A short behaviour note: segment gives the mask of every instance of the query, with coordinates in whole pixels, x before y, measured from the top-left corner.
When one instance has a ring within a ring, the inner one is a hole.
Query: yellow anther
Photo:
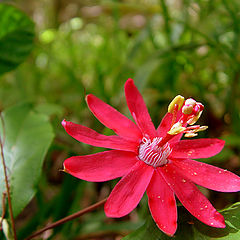
[[[187,123],[190,125],[192,125],[196,123],[200,117],[202,113],[202,111],[200,111],[197,115],[188,120]]]
[[[190,138],[193,137],[197,136],[198,134],[193,132],[189,132],[185,134],[184,137]]]
[[[173,135],[179,134],[180,133],[186,130],[186,129],[184,126],[183,128],[180,122],[176,122],[178,123],[174,124],[170,130],[169,132],[168,130],[168,134]]]
[[[187,106],[183,106],[182,111],[183,114],[191,114],[193,110],[193,106],[191,105],[185,105]]]
[[[169,113],[173,113],[176,103],[178,106],[178,110],[181,108],[184,102],[184,97],[180,95],[177,95],[171,102],[168,107],[168,111]]]
[[[194,132],[197,132],[204,131],[209,127],[207,126],[200,126],[200,128],[194,130]]]

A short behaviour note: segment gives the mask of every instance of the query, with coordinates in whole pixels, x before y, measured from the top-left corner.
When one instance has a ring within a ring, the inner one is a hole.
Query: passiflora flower
[[[64,171],[76,177],[87,181],[100,182],[122,177],[109,196],[104,208],[107,217],[121,217],[127,215],[137,206],[145,191],[147,192],[149,208],[153,218],[159,228],[168,235],[173,235],[177,228],[177,211],[175,194],[182,204],[191,214],[204,223],[213,227],[224,228],[225,224],[223,216],[215,209],[209,201],[198,189],[195,184],[214,190],[224,192],[234,192],[240,190],[240,177],[228,171],[191,159],[207,158],[215,155],[221,151],[225,141],[217,139],[208,139],[180,140],[184,133],[186,138],[196,136],[199,131],[206,130],[206,126],[194,125],[203,111],[203,105],[191,98],[186,100],[181,96],[175,97],[168,107],[168,112],[163,119],[157,129],[154,127],[143,99],[132,79],[128,79],[125,84],[126,101],[135,123],[130,120],[116,110],[93,95],[87,95],[86,100],[89,108],[102,124],[114,131],[118,135],[106,136],[84,126],[63,120],[62,124],[68,134],[79,141],[95,146],[114,149],[90,155],[70,157],[64,161]]]

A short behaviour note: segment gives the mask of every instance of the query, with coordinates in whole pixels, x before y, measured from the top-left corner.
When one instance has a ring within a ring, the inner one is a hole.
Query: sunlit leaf
[[[14,215],[17,216],[33,197],[35,193],[40,176],[42,168],[43,161],[54,135],[52,128],[46,116],[38,113],[33,112],[30,104],[20,104],[3,111],[4,126],[4,130],[1,122],[0,127],[1,139],[5,139],[4,144],[4,154],[7,167],[8,178],[10,183],[13,209]],[[2,163],[0,166],[0,197],[5,190],[5,184]],[[0,201],[0,213],[2,210],[2,201]]]

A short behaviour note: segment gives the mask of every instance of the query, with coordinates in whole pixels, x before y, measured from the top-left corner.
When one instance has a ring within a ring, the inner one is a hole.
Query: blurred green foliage
[[[133,78],[144,97],[155,126],[159,124],[160,120],[165,113],[169,102],[175,95],[180,94],[186,97],[192,97],[206,105],[200,123],[209,126],[209,130],[200,134],[200,137],[218,137],[226,140],[226,146],[220,155],[205,160],[239,174],[240,126],[240,5],[239,0],[171,0],[131,0],[127,1],[101,0],[96,1],[52,0],[18,0],[5,2],[13,4],[30,16],[35,24],[35,46],[29,58],[15,70],[0,76],[0,111],[20,102],[30,102],[37,113],[48,116],[53,126],[56,137],[44,162],[44,169],[36,196],[17,219],[18,237],[23,239],[36,229],[76,211],[108,195],[116,181],[94,184],[78,180],[61,172],[63,160],[72,155],[90,154],[101,150],[78,142],[70,138],[63,130],[60,123],[63,118],[88,126],[101,133],[110,134],[108,130],[97,121],[87,108],[85,101],[85,93],[92,93],[113,106],[123,113],[129,116],[124,98],[123,85],[128,78]],[[49,232],[46,238],[53,239],[79,239],[117,239],[116,236],[124,236],[141,224],[148,214],[146,198],[144,198],[140,207],[122,220],[106,219],[102,211],[94,212],[81,218],[81,220],[67,223]],[[239,194],[227,194],[205,191],[216,208],[221,208],[240,200]],[[27,43],[21,39],[21,33],[13,35],[18,39],[18,44]],[[25,57],[16,44],[18,52],[22,54],[21,62]],[[0,50],[2,27],[0,22]],[[29,51],[29,43],[24,50]],[[14,67],[20,62],[16,60]]]

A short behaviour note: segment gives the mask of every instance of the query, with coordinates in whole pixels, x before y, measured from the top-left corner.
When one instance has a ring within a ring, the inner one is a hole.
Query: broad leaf
[[[179,240],[212,240],[216,239],[227,240],[235,240],[240,239],[240,202],[234,204],[228,208],[219,212],[224,216],[226,224],[226,228],[222,229],[218,228],[214,228],[206,225],[199,221],[195,218],[190,215],[183,207],[179,207],[178,210],[179,219],[178,220],[178,228],[176,233],[173,238],[168,236],[160,231],[150,216],[147,219],[144,225],[124,238],[124,240],[146,240],[144,239],[153,240],[168,240],[172,239]]]
[[[223,229],[213,228],[206,225],[197,221],[196,220],[195,226],[196,230],[194,235],[196,235],[194,239],[198,239],[201,236],[208,240],[214,239],[229,240],[233,240],[240,239],[240,202],[238,202],[227,208],[219,212],[224,216],[226,224],[226,228]]]
[[[34,31],[34,26],[33,22],[29,18],[29,17],[22,12],[16,8],[10,5],[0,3],[0,74],[10,71],[16,67],[25,60],[26,56],[28,56],[33,47]]]
[[[149,240],[170,240],[174,238],[176,240],[193,240],[193,229],[191,223],[190,225],[188,221],[189,219],[189,215],[183,207],[179,207],[181,219],[178,222],[178,228],[176,233],[173,238],[168,236],[160,230],[159,229],[153,220],[151,216],[148,216],[146,221],[144,225],[135,231],[123,238],[123,240],[144,240],[148,239]]]
[[[5,132],[4,153],[11,190],[12,201],[14,216],[17,216],[33,197],[35,193],[38,182],[41,172],[43,161],[54,135],[52,128],[46,116],[38,113],[33,112],[30,104],[22,104],[15,106],[8,109],[3,112],[4,126],[4,132],[2,122],[0,125],[0,129],[1,139],[4,139],[3,133]],[[1,197],[4,190],[5,192],[5,184],[2,163],[0,166],[0,195]],[[2,201],[0,201],[0,213],[2,210]]]
[[[123,238],[123,240],[143,240],[147,239],[152,240],[159,240],[157,239],[166,240],[170,238],[158,229],[156,225],[153,221],[151,217],[149,216],[146,221],[145,224],[135,231]]]

